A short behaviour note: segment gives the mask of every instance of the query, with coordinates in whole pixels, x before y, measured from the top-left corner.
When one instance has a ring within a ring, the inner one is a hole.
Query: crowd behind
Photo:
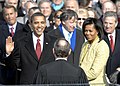
[[[115,84],[120,84],[120,24],[120,0],[4,0],[6,1],[0,2],[1,6],[0,17],[0,84],[6,85],[10,85],[27,84],[27,85],[34,84],[54,84],[59,85],[64,84],[69,85],[74,84],[88,86],[107,86]]]

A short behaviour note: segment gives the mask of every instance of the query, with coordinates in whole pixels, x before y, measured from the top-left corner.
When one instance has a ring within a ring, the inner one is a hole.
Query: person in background
[[[59,28],[53,30],[48,33],[50,35],[57,38],[64,38],[70,43],[72,52],[71,53],[69,57],[68,58],[68,62],[69,62],[74,65],[77,66],[79,66],[79,57],[81,50],[82,45],[84,42],[84,37],[81,31],[82,30],[77,29],[77,22],[78,16],[76,12],[72,10],[69,9],[64,11],[63,12],[60,17],[61,24],[57,27]]]
[[[120,0],[116,0],[115,3],[115,4],[117,8],[118,21],[118,25],[117,28],[120,29]]]
[[[77,25],[80,30],[82,30],[82,27],[83,23],[89,16],[88,12],[86,8],[79,8],[77,12],[78,16],[78,24]]]
[[[88,18],[84,21],[83,25],[82,30],[85,37],[87,41],[83,44],[82,49],[80,56],[80,61],[79,65],[84,71],[88,79],[91,86],[97,85],[101,86],[105,86],[107,85],[107,81],[105,75],[105,71],[106,65],[109,55],[109,48],[107,44],[103,39],[104,34],[103,32],[103,28],[101,23],[98,19],[94,18]]]
[[[18,8],[17,9],[18,5],[18,0],[5,0],[4,5],[5,6],[9,5],[14,6],[17,10]],[[2,16],[4,16],[2,11],[1,13],[0,11],[0,25],[4,23],[5,23],[4,17]]]
[[[17,10],[18,6],[18,0],[5,0],[4,6],[9,5],[11,5],[14,6]]]
[[[99,0],[92,0],[93,3],[92,4],[93,6],[99,2]]]
[[[42,11],[38,8],[40,7],[34,6],[30,8],[28,12],[28,21],[25,23],[30,24],[31,18],[31,16],[35,13],[40,12]]]
[[[112,0],[98,0],[98,2],[94,5],[92,7],[95,11],[98,18],[98,19],[101,18],[102,14],[103,14],[102,9],[102,5],[105,3],[103,2],[110,1]]]
[[[64,3],[65,0],[52,0],[52,4],[51,5],[53,10],[56,11],[63,9]]]
[[[98,1],[102,4],[106,2],[107,1],[112,1],[110,0],[100,0]]]
[[[91,7],[87,8],[87,9],[89,16],[89,17],[96,18],[98,19],[96,13],[96,11]]]
[[[26,7],[25,9],[25,4],[27,1],[31,1],[29,0],[20,0],[18,10],[18,17],[22,17],[26,15],[26,9],[25,11]]]
[[[62,14],[63,10],[57,10],[59,11],[55,11],[53,19],[53,24],[52,24],[44,30],[46,31],[47,32],[48,32],[54,29],[57,29],[61,22],[60,19],[60,15]]]
[[[87,78],[84,72],[80,67],[76,67],[72,65],[67,62],[67,59],[71,52],[71,50],[69,42],[64,38],[60,38],[56,40],[54,44],[53,53],[55,57],[55,61],[42,66],[40,68],[35,74],[34,79],[34,84],[47,84],[60,85],[58,84],[62,85],[61,84],[65,85],[64,84],[68,86],[71,85],[79,84],[80,85],[85,86],[89,86]]]
[[[33,77],[35,72],[37,71],[40,66],[48,63],[52,61],[54,61],[54,56],[52,52],[52,50],[54,43],[56,39],[57,38],[52,37],[45,33],[44,32],[46,25],[46,19],[44,15],[42,13],[38,12],[39,13],[34,13],[31,17],[31,23],[30,23],[33,30],[32,33],[28,33],[31,35],[28,35],[20,39],[15,42],[13,42],[11,37],[8,37],[6,40],[6,52],[7,56],[5,60],[7,65],[16,69],[17,68],[21,68],[20,80],[20,84],[25,84],[29,85],[32,84]]]
[[[0,0],[0,13],[2,11],[4,4],[4,0]]]
[[[117,8],[115,4],[111,1],[105,1],[102,5],[102,17],[101,15],[100,19],[102,23],[102,18],[104,14],[108,11],[110,11],[117,12]]]
[[[91,0],[78,0],[78,1],[80,8],[83,7],[81,8],[86,8],[91,7],[90,4],[91,4]]]
[[[43,14],[44,14],[46,18],[47,26],[48,28],[52,23],[53,25],[53,20],[52,7],[51,6],[52,2],[49,0],[41,0],[38,5],[38,6]]]
[[[120,61],[119,63],[120,57],[120,49],[119,51],[120,47],[120,29],[117,29],[118,21],[117,13],[112,11],[110,11],[106,12],[103,16],[103,22],[105,34],[104,39],[107,43],[109,46],[110,52],[108,62],[107,61],[106,73],[111,83],[116,84],[120,84],[120,82],[117,81],[117,78],[119,79],[118,80],[120,80],[120,76],[118,77],[116,76],[119,76],[118,75],[120,71]]]
[[[3,14],[5,22],[6,23],[1,24],[0,29],[0,33],[1,31],[0,36],[0,44],[1,46],[0,47],[2,47],[3,55],[4,56],[0,57],[4,59],[6,55],[6,48],[5,50],[6,39],[9,35],[10,36],[14,39],[12,40],[18,40],[16,39],[15,38],[16,34],[19,30],[23,29],[24,25],[18,22],[17,21],[17,14],[18,16],[17,9],[15,7],[10,5],[11,6],[5,5],[7,6],[4,6],[3,10]],[[16,70],[12,69],[8,67],[6,67],[6,72],[7,70],[6,74],[6,78],[7,76],[5,83],[6,84],[11,85],[9,84],[14,84],[16,79]]]
[[[120,24],[120,0],[116,0],[115,4],[116,4],[117,9],[118,21]]]
[[[55,29],[61,24],[60,17],[61,13],[62,15],[63,10],[60,10],[56,12],[54,16],[54,20],[55,24],[53,25],[55,25],[54,29]]]
[[[29,16],[28,12],[30,8],[34,7],[38,7],[37,3],[36,3],[32,1],[27,1],[25,4],[25,12],[26,12],[25,16],[21,17],[17,17],[17,21],[23,24],[27,24],[26,23],[28,19],[28,14]]]
[[[74,11],[77,12],[78,8],[79,10],[79,5],[77,0],[65,0],[64,9],[67,9],[65,10],[70,9]]]
[[[117,11],[117,9],[115,4],[111,1],[108,1],[104,2],[102,6],[102,10],[103,14],[107,12],[108,11],[118,12]]]

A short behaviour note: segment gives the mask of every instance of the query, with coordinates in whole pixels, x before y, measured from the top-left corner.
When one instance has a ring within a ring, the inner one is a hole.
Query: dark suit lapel
[[[6,38],[10,35],[9,29],[7,25],[2,25],[2,28],[5,39]]]
[[[33,42],[32,36],[31,38],[30,36],[28,40],[28,38],[25,40],[26,42],[25,46],[28,51],[34,59],[36,59],[37,62],[38,60],[34,47]]]
[[[114,53],[115,52],[120,51],[118,49],[120,46],[120,30],[116,30],[116,35],[114,48],[113,55]]]
[[[77,47],[81,45],[80,40],[78,39],[83,39],[79,36],[81,35],[78,35],[77,34],[79,34],[78,31],[76,30],[76,38],[76,40],[77,38],[76,43],[74,51],[75,50],[74,52],[79,51],[77,50],[78,48]]]
[[[22,24],[21,24],[17,22],[16,28],[15,32],[23,28]]]
[[[73,59],[73,64],[77,66],[78,66],[79,62],[79,58],[82,46],[82,45],[84,42],[84,37],[82,33],[82,32],[77,29],[76,30],[76,41],[75,39],[76,42],[74,51],[71,52],[70,58],[67,58],[72,61]]]
[[[107,35],[105,35],[104,37],[105,41],[109,44],[110,47],[110,43]]]
[[[44,33],[44,37],[43,50],[41,54],[40,61],[40,62],[49,57],[44,56],[47,55],[48,52],[47,51],[49,47],[48,46],[48,45],[50,41],[49,37],[45,34]]]
[[[54,33],[57,38],[64,37],[64,34],[63,36],[62,31],[61,33],[58,27],[56,30],[55,28],[55,33]]]
[[[110,57],[112,54],[111,47],[110,46],[110,42],[107,34],[105,34],[104,39],[108,45],[110,50]]]
[[[10,35],[9,28],[7,24],[8,23],[6,23],[2,25],[3,33],[6,38]],[[22,29],[22,24],[21,24],[17,22],[16,29],[16,31],[15,32],[21,29]]]

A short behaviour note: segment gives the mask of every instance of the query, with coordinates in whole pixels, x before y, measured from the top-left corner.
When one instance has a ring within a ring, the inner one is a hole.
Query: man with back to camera
[[[40,68],[35,74],[34,79],[34,84],[55,84],[53,85],[57,84],[61,85],[62,84],[66,84],[68,86],[73,84],[76,85],[74,84],[79,84],[83,86],[83,85],[87,86],[89,85],[88,82],[87,78],[84,72],[80,67],[76,67],[72,65],[67,62],[67,59],[71,52],[71,50],[69,42],[64,38],[59,38],[59,39],[55,41],[53,51],[53,53],[55,57],[55,61],[42,66]]]

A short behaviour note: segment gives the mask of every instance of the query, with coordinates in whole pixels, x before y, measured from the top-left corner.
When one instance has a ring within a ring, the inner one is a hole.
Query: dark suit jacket
[[[0,84],[6,84],[7,83],[6,80],[7,75],[6,74],[7,70],[6,72],[6,66],[5,68],[4,63],[2,66],[2,62],[3,64],[4,62],[2,58],[3,56],[3,52],[1,48],[0,49]],[[1,46],[1,45],[0,44],[0,46]]]
[[[42,66],[40,68],[36,73],[34,77],[34,81],[33,79],[34,84],[78,84],[88,83],[87,77],[86,76],[83,70],[84,69],[82,69],[79,67],[74,66],[68,63],[67,61],[63,60],[58,60],[53,62],[52,62]],[[70,85],[66,85],[68,86]],[[87,86],[86,84],[85,86]]]
[[[51,25],[50,26],[45,28],[45,32],[47,33],[53,30],[54,30],[54,25],[53,24]]]
[[[74,53],[73,50],[70,56],[69,55],[68,62],[71,62],[69,63],[73,64],[77,66],[79,66],[79,59],[82,46],[82,45],[84,42],[84,37],[81,31],[77,29],[76,30],[76,43]],[[48,34],[57,38],[65,37],[63,35],[58,28],[49,32],[48,33]]]
[[[8,23],[5,23],[1,25],[0,28],[0,48],[2,52],[1,54],[3,55],[0,57],[0,62],[4,63],[4,59],[6,55],[5,45],[6,43],[6,39],[9,35],[10,36],[9,28],[7,24]],[[16,78],[15,74],[15,70],[12,69],[7,67],[2,67],[2,69],[0,73],[0,77],[1,75],[5,78],[1,78],[4,79],[4,82],[0,84],[14,84],[15,82],[15,76]],[[17,22],[15,34],[14,33],[13,39],[13,41],[16,35],[16,31],[17,32],[22,29],[23,29],[23,24]],[[3,76],[4,75],[6,76]]]
[[[34,49],[32,35],[28,35],[24,37],[24,38],[17,41],[15,45],[15,47],[13,51],[9,57],[7,58],[6,59],[6,64],[12,67],[20,67],[22,71],[21,70],[20,80],[20,84],[31,84],[33,79],[33,76],[36,71],[41,65],[46,64],[52,61],[54,61],[54,57],[52,51],[53,46],[54,42],[56,39],[47,35],[48,34],[44,34],[44,41],[43,50],[39,61],[36,54],[36,53]]]
[[[11,35],[9,31],[9,28],[6,22],[4,25],[3,23],[0,27],[0,33],[1,31],[0,36],[0,45],[2,45],[3,52],[6,52],[5,49],[6,38]],[[16,32],[20,30],[21,28],[22,30],[24,25],[18,22],[17,22],[15,34],[14,33],[13,39],[13,41],[16,34]]]
[[[111,48],[110,51],[110,55],[107,63],[107,67],[106,72],[108,76],[108,77],[113,73],[115,72],[118,67],[120,67],[120,29],[117,29],[116,27],[116,34],[115,43],[114,50],[115,51],[111,52]],[[110,44],[107,34],[106,34],[104,38],[104,39],[107,43],[109,45],[109,49],[110,48]]]

